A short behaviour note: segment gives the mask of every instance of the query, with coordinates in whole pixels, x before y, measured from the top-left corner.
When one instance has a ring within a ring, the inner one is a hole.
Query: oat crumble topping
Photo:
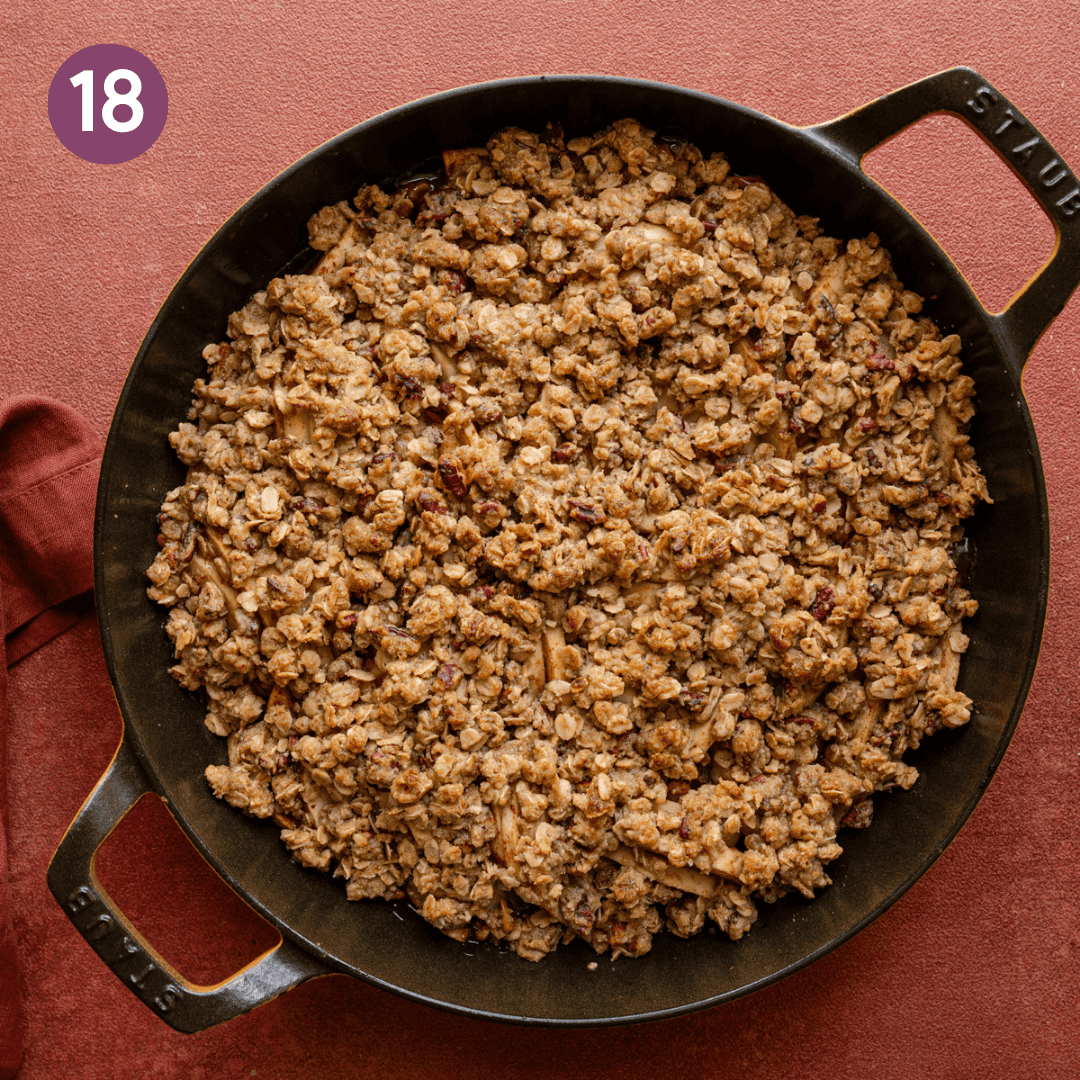
[[[781,203],[759,179],[732,175],[724,156],[662,141],[631,119],[589,138],[503,130],[484,147],[445,154],[446,177],[387,192],[373,186],[311,218],[311,245],[324,254],[310,273],[277,278],[228,320],[228,342],[208,346],[190,417],[170,438],[189,475],[164,501],[149,596],[167,607],[180,685],[208,695],[207,726],[228,740],[228,765],[205,770],[214,793],[242,811],[273,820],[298,861],[343,877],[349,899],[407,896],[426,919],[453,938],[497,939],[531,961],[576,936],[613,955],[643,955],[662,926],[687,937],[711,920],[735,940],[752,927],[758,902],[826,887],[842,829],[870,824],[872,793],[916,782],[902,755],[936,730],[966,723],[972,702],[956,689],[965,617],[976,611],[952,557],[962,521],[988,493],[964,431],[974,409],[956,335],[942,336],[895,274],[876,236],[839,242]]]

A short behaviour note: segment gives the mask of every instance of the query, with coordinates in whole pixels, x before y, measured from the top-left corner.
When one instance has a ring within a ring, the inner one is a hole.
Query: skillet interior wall
[[[120,400],[103,463],[96,538],[99,613],[106,658],[126,723],[155,786],[210,863],[280,929],[328,958],[331,965],[425,1000],[511,1019],[529,1017],[565,1022],[673,1011],[732,995],[788,972],[863,925],[929,866],[970,810],[1005,749],[1037,650],[1046,586],[1046,510],[1041,465],[1018,381],[975,298],[932,244],[869,181],[806,135],[741,108],[696,94],[642,84],[581,78],[531,81],[452,92],[379,117],[358,134],[341,136],[282,175],[236,215],[188,269],[147,334]],[[545,119],[560,120],[568,135],[592,132],[621,116],[635,116],[664,134],[685,135],[707,152],[720,147],[740,172],[761,175],[795,211],[816,214],[830,233],[845,238],[877,231],[907,285],[932,300],[926,311],[963,338],[965,369],[978,383],[975,447],[995,501],[967,524],[979,551],[970,584],[982,607],[968,628],[972,641],[959,684],[977,703],[970,727],[930,741],[913,761],[923,774],[913,791],[883,801],[871,830],[847,835],[833,885],[809,905],[793,897],[764,910],[752,933],[738,944],[706,936],[688,943],[662,934],[648,958],[587,972],[585,948],[562,949],[536,966],[489,948],[466,949],[385,904],[348,904],[339,883],[293,864],[272,826],[246,818],[212,797],[203,779],[204,765],[225,760],[224,743],[204,729],[202,703],[167,676],[173,658],[158,609],[146,597],[144,571],[156,553],[154,519],[165,492],[182,481],[184,471],[168,446],[167,435],[185,416],[194,379],[203,374],[202,347],[222,337],[228,315],[306,251],[306,220],[318,207],[353,195],[361,183],[405,175],[441,149],[481,143],[507,123],[542,129]]]

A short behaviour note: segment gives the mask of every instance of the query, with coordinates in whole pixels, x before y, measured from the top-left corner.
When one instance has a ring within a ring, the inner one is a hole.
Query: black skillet
[[[801,130],[709,95],[646,82],[586,76],[514,79],[451,91],[392,110],[326,143],[275,178],[223,226],[184,273],[148,331],[120,397],[104,454],[95,527],[96,592],[103,649],[125,726],[117,755],[64,837],[48,870],[49,887],[76,928],[123,983],[173,1028],[195,1032],[230,1019],[315,976],[339,971],[424,1003],[483,1018],[549,1026],[618,1024],[668,1017],[733,999],[790,975],[841,944],[881,914],[925,872],[956,834],[986,789],[1016,727],[1034,672],[1048,597],[1049,531],[1044,477],[1020,377],[1031,350],[1080,282],[1080,183],[1020,112],[974,71],[958,68],[929,77],[826,124]],[[796,212],[819,215],[827,232],[845,239],[876,231],[892,254],[900,279],[933,301],[926,310],[944,329],[961,334],[967,371],[976,380],[979,410],[972,437],[994,500],[967,528],[977,552],[968,581],[980,605],[959,685],[977,704],[969,726],[934,737],[911,759],[923,774],[913,790],[879,799],[872,828],[844,836],[845,855],[829,869],[836,882],[810,904],[794,897],[763,908],[759,922],[740,943],[706,933],[688,941],[661,933],[647,957],[586,967],[594,955],[578,942],[532,964],[494,947],[456,944],[405,908],[379,902],[347,903],[340,880],[301,868],[287,854],[274,825],[246,818],[213,796],[202,776],[206,765],[225,761],[225,743],[205,730],[201,702],[172,681],[162,610],[146,598],[144,571],[157,553],[155,518],[164,494],[184,478],[166,436],[186,415],[205,344],[222,339],[227,317],[272,277],[309,261],[305,222],[321,206],[353,196],[360,184],[406,177],[445,148],[476,145],[509,123],[540,131],[548,120],[561,122],[568,137],[591,133],[624,116],[636,117],[668,138],[686,137],[707,153],[723,148],[738,173],[762,175]],[[1002,314],[989,315],[945,254],[917,222],[861,170],[862,156],[912,123],[937,111],[958,115],[980,134],[1025,184],[1054,223],[1058,241],[1051,259]],[[161,959],[105,894],[94,872],[94,853],[114,826],[147,790],[157,793],[213,868],[282,934],[281,944],[217,987],[195,987]]]

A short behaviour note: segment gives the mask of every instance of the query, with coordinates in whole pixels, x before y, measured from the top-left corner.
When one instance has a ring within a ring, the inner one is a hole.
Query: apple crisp
[[[973,703],[956,688],[966,617],[977,609],[955,565],[962,521],[988,493],[965,433],[974,406],[956,335],[943,335],[896,276],[876,235],[839,241],[784,205],[759,178],[733,175],[724,156],[665,140],[628,119],[590,138],[504,129],[485,146],[444,154],[445,173],[387,191],[373,185],[311,218],[310,245],[322,254],[310,272],[277,277],[228,320],[227,342],[208,346],[191,413],[170,440],[189,473],[162,505],[149,597],[166,606],[179,683],[208,697],[207,726],[228,740],[228,763],[205,770],[212,792],[246,813],[273,820],[297,861],[342,877],[349,898],[404,898],[448,936],[500,941],[531,961],[577,936],[599,952],[640,956],[663,927],[687,937],[711,920],[735,940],[752,927],[759,902],[824,888],[844,829],[870,825],[873,793],[916,782],[903,753],[937,730],[965,724]]]

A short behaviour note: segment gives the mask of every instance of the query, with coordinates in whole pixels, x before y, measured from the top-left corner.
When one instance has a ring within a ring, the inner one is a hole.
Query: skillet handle
[[[96,875],[94,861],[100,845],[141,797],[152,790],[125,734],[116,755],[65,834],[47,869],[48,888],[83,938],[128,989],[172,1028],[184,1033],[194,1033],[220,1024],[267,1002],[312,977],[329,974],[331,969],[294,943],[284,940],[227,980],[211,987],[198,986],[185,979],[147,943],[109,898]]]
[[[944,112],[960,117],[992,148],[1026,186],[1054,225],[1056,240],[1052,257],[999,314],[990,317],[1003,347],[1010,352],[1020,372],[1036,344],[1080,284],[1080,182],[1047,140],[1001,92],[970,68],[958,67],[933,75],[873,101],[840,118],[806,130],[861,168],[864,155],[917,121],[933,113]]]

